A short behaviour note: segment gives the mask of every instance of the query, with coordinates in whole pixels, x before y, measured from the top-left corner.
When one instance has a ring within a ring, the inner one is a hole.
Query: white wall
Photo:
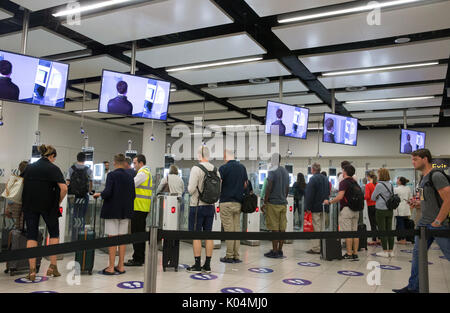
[[[41,144],[52,144],[56,149],[58,154],[56,162],[63,172],[67,171],[70,166],[76,161],[76,156],[84,145],[83,137],[80,133],[80,121],[67,120],[41,116],[39,120],[39,129],[41,132]],[[94,156],[94,163],[100,163],[105,160],[110,161],[112,166],[113,156],[118,153],[124,153],[128,148],[128,141],[130,138],[133,142],[132,148],[140,153],[142,152],[142,134],[130,133],[125,133],[119,130],[109,126],[102,126],[101,124],[85,121],[84,128],[89,136],[89,146],[95,147]]]

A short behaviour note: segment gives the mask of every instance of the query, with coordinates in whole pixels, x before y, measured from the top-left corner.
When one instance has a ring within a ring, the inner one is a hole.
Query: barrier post
[[[420,227],[419,248],[419,293],[429,293],[429,285],[428,260],[427,229],[426,227]]]
[[[156,293],[157,264],[158,262],[158,245],[157,243],[158,227],[154,226],[150,226],[150,237],[148,242],[146,245],[146,253],[145,271],[144,282],[144,293]]]

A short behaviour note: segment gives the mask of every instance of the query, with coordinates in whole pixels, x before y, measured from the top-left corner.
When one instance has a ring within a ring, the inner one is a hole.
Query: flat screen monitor
[[[323,142],[341,144],[345,145],[356,146],[357,144],[358,123],[358,119],[350,117],[335,114],[325,113],[323,123],[324,127],[323,134]]]
[[[125,116],[161,120],[167,120],[167,116],[170,91],[170,82],[163,81],[150,78],[103,70],[100,99],[98,111],[102,113],[106,113]]]
[[[400,149],[400,153],[405,154],[409,154],[416,150],[425,148],[425,140],[426,136],[425,132],[414,131],[410,130],[403,129],[401,130]]]
[[[291,137],[301,139],[306,139],[307,133],[309,113],[309,109],[307,108],[270,101],[268,101],[266,108],[266,123],[265,132],[268,134]]]
[[[0,100],[26,103],[59,108],[65,108],[65,101],[69,68],[68,64],[51,61],[0,50]]]
[[[266,178],[267,178],[268,172],[267,170],[259,170],[259,184],[262,185],[263,185]]]

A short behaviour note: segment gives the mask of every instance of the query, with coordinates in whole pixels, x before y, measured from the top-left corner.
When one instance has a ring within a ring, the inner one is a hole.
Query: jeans
[[[404,230],[405,228],[405,220],[409,218],[406,216],[396,216],[396,230]],[[397,240],[400,241],[404,239],[406,239],[405,238],[397,236]]]
[[[419,291],[419,236],[415,236],[415,243],[413,251],[412,264],[411,271],[411,275],[409,279],[408,289],[414,291]],[[436,241],[447,260],[450,260],[450,238],[442,237],[429,237],[427,244],[427,248],[428,250],[435,239]],[[448,229],[449,226],[444,227],[444,226],[437,228],[433,227],[429,224],[423,225],[425,224],[419,224],[418,227],[422,226],[426,226],[429,230],[441,230]]]

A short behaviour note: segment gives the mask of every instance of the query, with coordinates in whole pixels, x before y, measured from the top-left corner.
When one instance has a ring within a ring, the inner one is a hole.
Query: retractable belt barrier
[[[167,239],[178,240],[186,239],[191,240],[212,240],[216,239],[221,240],[297,240],[320,239],[338,238],[342,239],[346,238],[371,237],[379,237],[398,236],[402,237],[415,236],[421,236],[420,229],[412,230],[384,231],[348,232],[202,232],[170,231],[158,229],[158,240],[165,238]],[[81,241],[38,247],[14,250],[0,253],[0,263],[4,262],[69,253],[79,251],[96,249],[148,241],[150,240],[150,232],[142,232],[129,235],[125,235]],[[442,230],[432,230],[426,229],[426,235],[427,239],[431,236],[438,237],[450,237],[450,229]]]

